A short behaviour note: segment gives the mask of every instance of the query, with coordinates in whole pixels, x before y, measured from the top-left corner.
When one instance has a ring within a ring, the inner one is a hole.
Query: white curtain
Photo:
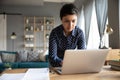
[[[82,28],[82,30],[85,35],[85,22],[84,13],[84,9],[83,11],[84,7],[83,5],[82,8],[80,12],[80,15],[78,17],[78,21],[77,25],[78,25],[81,30]]]
[[[88,44],[89,33],[90,29],[90,25],[92,12],[93,6],[93,0],[87,0],[84,5],[84,10],[85,24],[85,32],[86,44]]]
[[[102,39],[103,37],[105,28],[107,17],[108,4],[108,0],[95,0],[96,13],[97,17],[98,29],[99,29],[100,41],[99,48],[101,48]]]
[[[78,23],[78,25],[83,31],[85,35],[87,45],[87,49],[97,49],[101,46],[100,42],[103,42],[101,41],[106,39],[102,37],[104,36],[103,35],[106,23],[107,15],[107,0],[101,0],[103,1],[97,0],[88,0],[90,1],[86,1],[83,5],[81,9],[80,14],[78,20],[79,18]],[[108,41],[107,42],[108,44]]]
[[[90,26],[89,37],[88,42],[87,49],[98,49],[99,45],[100,36],[99,35],[98,27],[96,15],[95,6],[95,2],[93,2],[92,16],[91,17]]]
[[[0,17],[0,50],[6,50],[7,48],[6,43],[7,45],[7,36],[6,38],[7,31],[6,33],[7,25],[7,15],[5,15],[1,14]]]

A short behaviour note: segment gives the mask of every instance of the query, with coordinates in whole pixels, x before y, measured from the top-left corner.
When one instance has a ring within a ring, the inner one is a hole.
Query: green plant
[[[9,63],[6,63],[4,64],[5,68],[11,68],[13,66]]]

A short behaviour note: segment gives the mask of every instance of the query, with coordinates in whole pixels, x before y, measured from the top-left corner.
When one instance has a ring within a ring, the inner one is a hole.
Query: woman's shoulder
[[[54,28],[53,28],[52,32],[58,32],[62,30],[62,25],[60,25],[56,27]]]
[[[76,26],[75,29],[77,32],[83,32],[82,29],[79,28],[79,26]]]
[[[51,34],[52,35],[60,35],[62,31],[62,26],[60,25],[52,29]]]

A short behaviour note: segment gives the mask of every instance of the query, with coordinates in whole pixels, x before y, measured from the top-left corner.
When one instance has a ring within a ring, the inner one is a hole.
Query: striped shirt
[[[77,49],[75,48],[80,49],[84,49],[86,48],[85,44],[85,40],[82,30],[76,26],[75,29],[73,29],[70,35],[66,37],[64,34],[63,27],[64,26],[60,25],[59,26],[53,29],[50,35],[49,42],[49,61],[51,66],[55,67],[59,67],[61,66],[60,62],[61,63],[64,57],[64,53],[66,49]]]

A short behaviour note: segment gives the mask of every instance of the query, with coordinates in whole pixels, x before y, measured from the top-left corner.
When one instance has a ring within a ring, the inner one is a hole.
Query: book
[[[120,61],[118,60],[110,60],[109,63],[109,65],[114,66],[119,66],[120,68]]]
[[[120,66],[113,66],[112,64],[111,69],[115,70],[120,71]]]
[[[111,69],[117,70],[120,71],[120,61],[118,60],[112,60],[110,61],[109,62],[110,66],[111,64]]]
[[[8,73],[3,74],[0,76],[0,80],[50,80],[49,73],[49,68],[32,68],[28,69],[29,70],[25,73],[10,73],[12,74]]]

